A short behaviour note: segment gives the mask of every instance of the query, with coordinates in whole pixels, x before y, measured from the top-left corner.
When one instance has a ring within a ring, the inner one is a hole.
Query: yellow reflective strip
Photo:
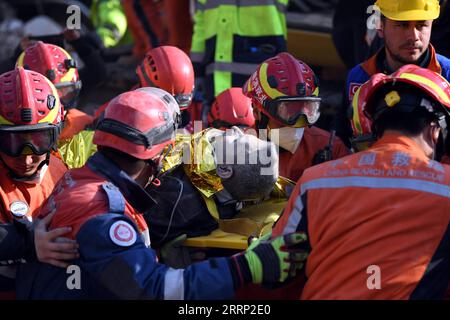
[[[424,77],[413,74],[408,73],[404,73],[399,76],[400,78],[407,79],[424,84],[430,87],[434,90],[435,94],[436,92],[442,100],[447,103],[450,103],[450,101],[449,97],[445,94],[444,90],[432,81]]]
[[[23,61],[25,56],[25,52],[22,52],[19,57],[16,63],[16,67],[23,67]]]
[[[73,78],[75,73],[76,68],[70,68],[64,77],[61,78],[61,82],[68,82],[72,81]],[[72,58],[69,53],[62,48],[60,48],[64,54],[65,54],[67,59],[72,59]]]
[[[361,89],[359,88],[355,94],[353,98],[352,104],[353,110],[353,121],[356,128],[358,132],[358,134],[362,134],[362,128],[360,122],[358,106],[358,103],[360,91]]]
[[[281,96],[286,96],[285,94],[273,88],[271,88],[267,81],[267,71],[268,65],[267,63],[263,63],[260,68],[259,75],[260,83],[263,89],[268,96],[272,99],[274,99]]]
[[[14,125],[14,123],[1,116],[0,117],[0,125]]]
[[[318,96],[319,94],[319,87],[316,87],[316,88],[312,94],[314,96]]]
[[[69,69],[69,70],[64,77],[62,77],[60,82],[71,82],[74,76],[75,72],[75,68],[73,68]]]
[[[57,91],[53,84],[46,78],[45,79],[49,85],[52,90],[53,94],[54,95],[56,99],[56,103],[55,107],[51,110],[50,111],[47,116],[37,122],[39,123],[43,123],[47,122],[50,123],[54,123],[55,120],[58,115],[60,107],[60,102],[59,97],[57,93]]]

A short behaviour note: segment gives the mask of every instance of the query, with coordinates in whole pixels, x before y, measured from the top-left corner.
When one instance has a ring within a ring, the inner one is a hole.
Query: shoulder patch
[[[110,228],[109,233],[112,242],[119,246],[126,247],[133,245],[135,243],[137,238],[137,234],[134,228],[126,221],[120,220],[112,224]]]
[[[356,94],[357,90],[363,85],[361,83],[357,83],[351,82],[349,86],[349,91],[348,93],[349,101],[352,102],[355,94]]]

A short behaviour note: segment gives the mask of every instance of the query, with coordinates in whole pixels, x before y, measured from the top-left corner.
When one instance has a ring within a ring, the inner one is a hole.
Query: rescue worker
[[[191,17],[189,0],[170,0],[158,1],[126,0],[122,2],[125,14],[128,21],[128,26],[134,39],[133,56],[139,60],[143,58],[148,51],[159,46],[168,45],[178,47],[188,55],[191,46],[192,32],[193,27]]]
[[[313,126],[320,116],[320,104],[318,79],[309,66],[298,60],[288,53],[281,53],[276,56],[263,62],[248,80],[243,89],[244,94],[252,99],[252,103],[255,113],[256,125],[258,129],[267,129],[269,138],[280,147],[279,164],[280,175],[295,181],[299,179],[305,169],[315,164],[344,156],[350,153],[339,138],[334,137],[325,131]]]
[[[132,91],[121,94],[110,102],[95,132],[94,141],[99,147],[99,152],[93,155],[84,168],[67,171],[42,209],[41,216],[55,212],[51,226],[55,228],[63,224],[73,227],[70,237],[78,241],[81,256],[72,263],[80,267],[82,273],[80,290],[70,290],[67,286],[67,272],[37,262],[23,265],[19,273],[18,298],[52,298],[67,299],[92,298],[153,299],[223,299],[232,297],[235,290],[246,283],[277,283],[296,273],[305,257],[297,246],[304,241],[303,235],[297,233],[260,244],[241,254],[228,258],[218,258],[176,270],[158,263],[155,252],[149,248],[148,228],[140,212],[150,209],[153,202],[143,188],[153,181],[166,148],[174,143],[176,125],[165,101],[144,91]],[[64,206],[59,205],[64,201]]]
[[[237,126],[243,128],[253,128],[255,124],[255,120],[252,107],[251,100],[243,94],[241,88],[231,88],[224,91],[217,96],[208,114],[208,123],[210,127],[224,130],[229,129],[233,126]]]
[[[58,237],[68,231],[64,227],[47,234],[46,229],[51,217],[41,223],[33,234],[31,224],[44,200],[50,195],[56,183],[66,171],[65,165],[51,154],[57,140],[62,117],[62,111],[55,87],[41,74],[19,68],[0,75],[0,224],[0,298],[14,298],[15,266],[24,259],[30,260],[38,257],[41,261],[60,266],[67,265],[60,260],[76,258],[76,253],[71,252],[77,247],[71,240],[67,243],[56,243]]]
[[[57,90],[59,98],[65,109],[64,124],[59,139],[64,140],[69,139],[89,125],[93,123],[93,117],[76,108],[78,98],[82,85],[78,72],[75,60],[71,57],[69,53],[62,48],[55,45],[43,43],[41,40],[27,47],[19,57],[16,63],[16,67],[21,67],[38,72],[46,76],[55,86]]]
[[[350,105],[357,90],[362,84],[369,80],[371,76],[377,73],[391,74],[405,64],[415,64],[419,66],[441,74],[445,79],[450,80],[450,60],[436,53],[434,48],[430,42],[433,21],[439,17],[440,9],[439,0],[420,0],[416,1],[404,0],[378,0],[374,3],[379,9],[380,18],[378,30],[378,36],[384,40],[385,45],[371,58],[355,67],[349,73],[346,85],[346,96],[350,104],[345,104],[346,108]],[[347,120],[343,119],[346,124],[347,129],[343,129],[341,136],[348,138],[352,136]],[[353,131],[357,132],[358,121],[353,113],[351,123]],[[340,116],[344,117],[345,112]]]
[[[90,18],[97,34],[105,48],[109,48],[126,44],[129,42],[131,36],[127,30],[127,19],[120,0],[93,0],[90,10]]]
[[[194,73],[192,64],[188,56],[181,50],[173,46],[162,46],[153,49],[148,52],[140,65],[136,69],[136,73],[139,79],[139,83],[134,88],[153,87],[159,88],[173,95],[181,110],[181,117],[179,127],[184,128],[188,126],[188,131],[192,132],[193,128],[190,124],[190,114],[186,111],[191,104],[194,90]],[[106,103],[96,111],[95,115],[97,119],[105,109],[108,104]]]
[[[226,89],[233,87],[241,87],[252,73],[256,70],[257,66],[265,60],[279,53],[287,50],[286,40],[287,36],[287,30],[285,14],[288,0],[252,1],[251,3],[243,2],[224,3],[216,0],[196,0],[195,4],[194,27],[190,57],[193,61],[198,89],[202,88],[206,107],[204,111],[205,116],[215,97]]]
[[[163,2],[165,14],[165,19],[168,32],[168,41],[167,45],[178,47],[187,54],[189,54],[191,46],[193,27],[190,11],[190,0],[164,0]]]
[[[134,40],[133,55],[138,61],[142,59],[149,50],[168,43],[168,30],[163,18],[164,12],[164,1],[124,0],[122,4],[127,20],[129,29],[132,35]]]
[[[164,90],[172,94],[179,105],[181,110],[188,108],[192,100],[194,85],[194,73],[192,64],[188,56],[181,50],[173,46],[160,46],[149,51],[141,64],[136,70],[139,80],[139,87],[156,87]]]
[[[450,281],[449,265],[450,209],[450,167],[436,162],[433,158],[440,137],[446,138],[450,117],[450,85],[444,78],[430,70],[413,65],[406,65],[390,76],[378,74],[360,88],[360,94],[365,96],[365,109],[368,117],[373,120],[373,128],[379,140],[368,150],[306,170],[296,187],[285,210],[273,230],[273,236],[298,231],[308,233],[310,252],[305,271],[307,279],[301,294],[301,299],[438,299],[443,297]]]

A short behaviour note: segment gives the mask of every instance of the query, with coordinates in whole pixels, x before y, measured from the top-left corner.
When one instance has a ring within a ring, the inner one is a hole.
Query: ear
[[[217,175],[221,178],[224,179],[228,179],[232,177],[233,173],[233,168],[229,165],[223,164],[221,165],[217,165],[216,170]]]
[[[437,144],[439,139],[439,135],[441,130],[439,126],[431,126],[431,135],[432,141],[436,144]]]

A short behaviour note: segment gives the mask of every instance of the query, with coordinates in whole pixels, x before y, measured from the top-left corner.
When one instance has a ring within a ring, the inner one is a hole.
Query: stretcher
[[[261,203],[248,206],[243,208],[241,212],[233,219],[219,220],[219,228],[213,231],[210,235],[197,237],[187,238],[182,246],[200,248],[214,248],[238,250],[245,250],[248,246],[248,241],[250,237],[259,237],[269,232],[283,210],[287,203],[286,199],[271,199]]]

